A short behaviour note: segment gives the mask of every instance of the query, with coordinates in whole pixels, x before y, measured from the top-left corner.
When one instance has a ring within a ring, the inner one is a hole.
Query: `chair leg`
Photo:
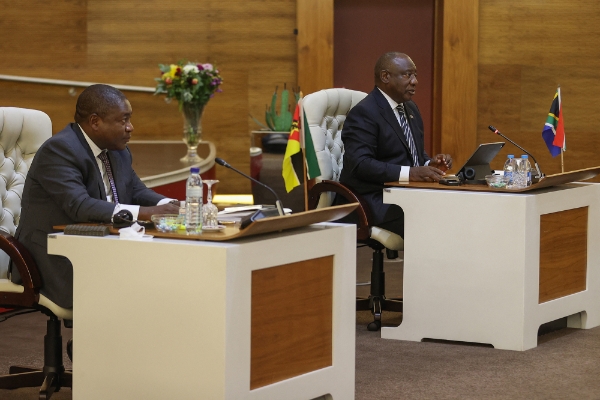
[[[381,315],[384,310],[389,311],[402,312],[402,299],[387,299],[385,296],[385,283],[384,260],[384,255],[382,249],[376,249],[373,253],[373,262],[371,274],[371,289],[368,299],[357,299],[357,311],[362,310],[371,310],[375,321],[368,324],[367,329],[370,331],[378,331],[381,327]]]
[[[61,387],[72,387],[72,373],[65,370],[62,360],[62,341],[60,321],[55,316],[51,316],[47,323],[47,332],[44,338],[44,365],[43,369],[39,369],[17,366],[10,366],[8,375],[0,376],[0,388],[5,389],[14,389],[24,387],[30,387],[41,386],[40,390],[39,399],[48,400],[53,393],[59,391]]]

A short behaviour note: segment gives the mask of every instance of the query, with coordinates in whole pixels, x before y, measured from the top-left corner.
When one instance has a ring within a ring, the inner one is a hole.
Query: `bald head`
[[[101,118],[105,118],[111,110],[119,107],[126,102],[126,98],[122,92],[112,86],[101,84],[98,84],[87,87],[78,97],[74,119],[80,125],[87,123],[91,115],[96,114]]]
[[[412,63],[412,61],[409,56],[403,53],[399,52],[389,52],[380,56],[375,65],[374,72],[375,86],[380,86],[377,84],[381,83],[381,75],[382,71],[392,71],[394,68],[397,59],[401,59],[408,60]]]

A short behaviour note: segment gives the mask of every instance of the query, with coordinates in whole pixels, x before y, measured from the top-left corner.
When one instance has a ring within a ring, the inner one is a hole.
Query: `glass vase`
[[[182,112],[184,124],[183,127],[183,142],[187,145],[188,149],[187,155],[180,159],[182,162],[186,162],[191,164],[201,162],[202,158],[198,156],[197,151],[198,144],[200,143],[202,135],[202,130],[201,121],[204,109],[204,105],[184,104],[182,107]]]

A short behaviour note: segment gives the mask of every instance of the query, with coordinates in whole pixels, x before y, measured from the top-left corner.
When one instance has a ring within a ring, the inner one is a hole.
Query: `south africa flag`
[[[564,152],[566,149],[566,143],[564,129],[564,122],[562,112],[562,108],[560,92],[560,86],[556,92],[546,121],[543,129],[542,136],[552,156],[555,157],[561,153],[561,148]]]

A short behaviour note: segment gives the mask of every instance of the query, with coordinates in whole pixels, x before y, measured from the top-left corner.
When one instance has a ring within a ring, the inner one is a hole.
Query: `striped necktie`
[[[115,184],[114,178],[112,172],[111,166],[106,151],[102,151],[98,156],[98,157],[102,162],[106,170],[106,171],[113,197],[113,201],[115,204],[119,204],[119,201]]]
[[[415,144],[413,136],[405,115],[404,104],[400,103],[397,107],[399,115],[399,120],[410,150],[413,161],[413,166],[419,166],[418,155]]]

